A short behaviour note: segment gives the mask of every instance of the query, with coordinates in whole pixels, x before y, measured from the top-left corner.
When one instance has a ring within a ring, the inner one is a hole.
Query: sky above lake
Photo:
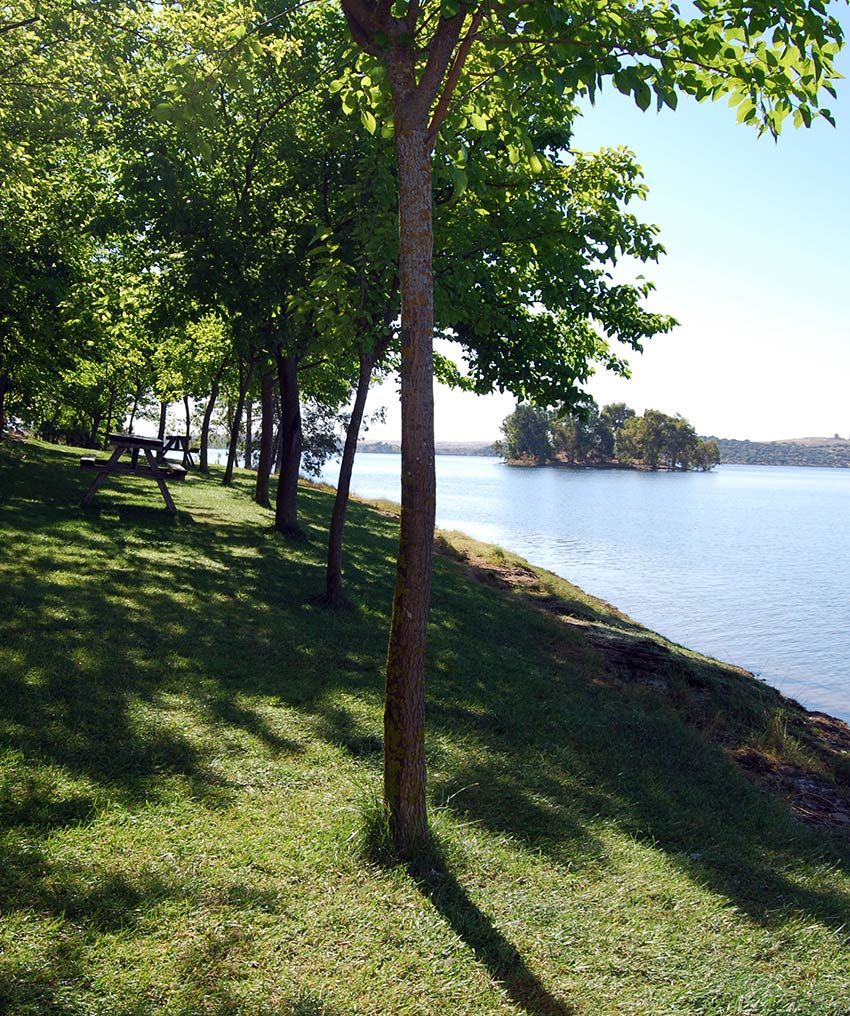
[[[809,130],[787,127],[777,143],[735,123],[735,113],[724,101],[702,105],[683,99],[677,111],[643,113],[617,92],[607,91],[576,125],[574,147],[585,150],[624,145],[636,152],[650,190],[648,200],[631,208],[642,220],[658,224],[667,253],[660,263],[641,269],[657,285],[650,306],[675,316],[681,325],[670,334],[651,340],[644,353],[631,355],[632,379],[596,376],[588,387],[599,402],[626,401],[639,411],[654,408],[688,417],[702,434],[753,439],[774,439],[850,432],[850,81],[842,81],[830,107],[838,120],[836,130],[821,119]],[[436,388],[437,440],[492,440],[499,436],[499,423],[515,404],[508,394],[478,398]],[[367,439],[398,439],[400,432],[397,383],[387,382],[369,397],[373,408],[386,405],[387,423],[371,427]],[[850,18],[845,7],[835,7],[849,36]],[[845,50],[838,67],[850,77],[850,60]]]

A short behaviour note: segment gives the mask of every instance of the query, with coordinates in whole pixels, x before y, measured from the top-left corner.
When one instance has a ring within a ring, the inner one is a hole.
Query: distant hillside
[[[713,437],[720,451],[721,463],[770,465],[850,468],[850,439],[837,437],[827,438],[810,437],[767,442],[719,438]]]
[[[478,442],[436,442],[435,446],[436,454],[441,455],[458,455],[491,456],[496,454],[494,443]],[[389,442],[385,441],[368,441],[358,444],[358,451],[370,453],[395,454],[400,453],[400,443],[396,441]]]
[[[850,468],[850,439],[837,437],[807,437],[766,442],[712,437],[704,439],[716,441],[720,452],[721,463],[732,464],[825,467]],[[494,444],[483,442],[436,442],[436,453],[442,455],[459,455],[492,456],[497,454]],[[357,450],[370,453],[399,454],[401,444],[397,441],[367,441],[360,444]]]

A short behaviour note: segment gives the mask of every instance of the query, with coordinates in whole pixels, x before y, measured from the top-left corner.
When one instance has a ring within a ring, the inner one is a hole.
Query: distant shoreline
[[[720,452],[721,464],[792,466],[838,468],[850,468],[850,439],[835,438],[804,438],[780,441],[762,442],[735,439],[713,438]]]
[[[494,443],[482,442],[435,442],[435,453],[439,455],[480,456],[498,457],[498,453]],[[367,441],[358,444],[358,452],[374,454],[400,454],[401,448],[400,441]]]
[[[819,468],[850,468],[850,438],[804,438],[765,442],[711,437],[705,439],[715,441],[720,452],[720,464],[791,466]],[[494,442],[437,442],[435,448],[437,455],[480,456],[499,456]],[[366,441],[358,446],[358,451],[375,454],[400,454],[400,441]],[[633,469],[638,467],[616,463],[601,463],[597,465],[572,465],[557,462],[546,464],[559,468],[592,469]],[[526,465],[512,462],[511,465]]]

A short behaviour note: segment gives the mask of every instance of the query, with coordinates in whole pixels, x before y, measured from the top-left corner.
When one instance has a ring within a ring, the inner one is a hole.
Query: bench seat
[[[154,475],[150,468],[140,464],[135,467],[128,463],[117,462],[107,471],[108,460],[104,459],[98,459],[93,456],[82,456],[80,460],[80,468],[83,470],[101,472],[109,472],[110,474],[140,476],[147,478],[155,479]],[[159,464],[160,472],[169,480],[182,481],[186,479],[186,470],[183,466],[167,462]]]

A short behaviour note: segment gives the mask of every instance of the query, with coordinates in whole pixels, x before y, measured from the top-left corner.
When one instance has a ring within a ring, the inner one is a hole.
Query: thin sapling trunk
[[[212,416],[219,392],[221,379],[226,365],[226,360],[219,368],[212,382],[210,396],[205,409],[200,436],[199,468],[202,473],[209,473],[208,455],[209,436]]]
[[[253,358],[251,358],[246,369],[244,361],[240,359],[239,370],[240,379],[238,397],[232,423],[227,463],[223,480],[223,485],[231,485],[238,446],[238,440],[246,394],[253,378]]]
[[[188,395],[184,395],[185,425],[185,446],[183,458],[183,467],[186,468],[189,462],[189,451],[191,432],[191,424],[189,398]]]
[[[254,499],[259,504],[265,507],[270,507],[269,492],[269,481],[271,472],[274,449],[273,445],[275,425],[274,372],[273,368],[269,368],[261,375],[261,432],[259,457]]]
[[[283,355],[279,353],[277,357],[278,376],[282,408],[281,431],[281,460],[276,502],[275,527],[278,531],[294,535],[300,533],[297,515],[297,495],[303,440],[297,367],[299,358],[294,355]]]
[[[384,795],[397,848],[403,854],[413,853],[428,840],[424,743],[426,645],[434,535],[436,483],[434,466],[432,211],[430,146],[425,125],[406,124],[402,80],[394,86],[398,178],[401,329],[402,503],[397,567],[387,659],[384,728]]]
[[[132,435],[135,418],[138,407],[139,400],[141,396],[141,383],[138,381],[134,394],[134,399],[128,425],[128,434]]]
[[[253,402],[249,396],[246,401],[245,414],[246,418],[244,462],[245,468],[251,469],[253,465],[253,437],[252,428],[253,420],[252,416]]]
[[[385,339],[371,355],[361,351],[358,378],[353,408],[346,434],[329,532],[326,577],[325,602],[330,606],[338,605],[342,595],[343,542],[345,519],[349,500],[351,477],[373,369],[388,345]]]

